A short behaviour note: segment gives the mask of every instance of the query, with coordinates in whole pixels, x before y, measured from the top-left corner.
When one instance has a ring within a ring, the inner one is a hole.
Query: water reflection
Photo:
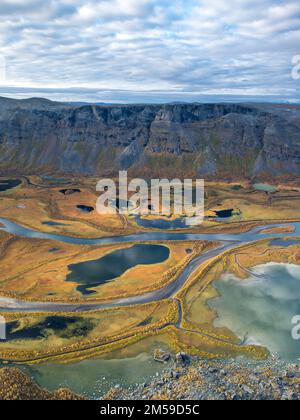
[[[215,285],[219,292],[220,296],[210,302],[211,307],[217,311],[219,318],[216,322],[216,326],[224,326],[228,328],[241,338],[247,337],[247,343],[261,344],[269,348],[272,353],[276,353],[284,359],[296,361],[300,356],[300,342],[293,340],[291,335],[292,325],[292,318],[300,313],[300,266],[295,265],[271,263],[259,266],[252,270],[254,274],[247,280],[241,280],[230,274],[225,274]]]

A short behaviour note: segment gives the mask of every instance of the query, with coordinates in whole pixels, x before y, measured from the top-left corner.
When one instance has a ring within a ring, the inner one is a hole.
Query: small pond
[[[215,211],[216,217],[219,219],[224,219],[231,218],[233,214],[234,210],[235,209],[225,209],[223,210]]]
[[[231,190],[235,191],[239,191],[243,189],[244,189],[242,185],[233,185],[232,187],[231,185]]]
[[[135,220],[138,225],[142,227],[147,228],[166,230],[187,229],[191,227],[187,224],[187,218],[183,217],[182,217],[175,219],[150,219],[144,218],[137,216],[139,217],[135,217]]]
[[[276,191],[276,187],[269,184],[261,183],[255,183],[254,185],[253,183],[253,188],[257,190],[257,191],[270,192],[274,192]]]
[[[0,192],[4,192],[11,189],[15,188],[21,184],[22,182],[21,180],[15,179],[10,179],[6,180],[0,180]]]
[[[63,189],[59,191],[61,194],[66,195],[71,195],[76,193],[80,193],[82,191],[79,189]]]
[[[79,211],[86,213],[90,213],[94,211],[95,210],[94,207],[83,205],[78,205],[76,206]]]
[[[42,224],[43,225],[54,227],[57,226],[57,227],[60,226],[68,226],[68,225],[63,223],[51,221],[43,221]]]

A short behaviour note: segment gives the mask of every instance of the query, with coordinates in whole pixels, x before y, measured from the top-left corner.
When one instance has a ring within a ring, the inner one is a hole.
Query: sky
[[[124,103],[145,102],[155,103],[164,102],[268,101],[273,102],[300,102],[300,80],[292,77],[293,57],[300,56],[300,0],[112,0],[0,0],[0,95],[18,98],[36,96],[63,101]]]

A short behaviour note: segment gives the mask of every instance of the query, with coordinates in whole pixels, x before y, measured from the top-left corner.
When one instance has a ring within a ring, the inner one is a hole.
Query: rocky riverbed
[[[266,362],[255,363],[243,360],[219,361],[212,361],[192,359],[183,354],[179,354],[175,357],[170,356],[173,360],[163,372],[150,382],[139,385],[129,390],[125,390],[117,386],[105,395],[103,399],[118,400],[234,400],[300,400],[300,364],[288,364],[274,358]]]

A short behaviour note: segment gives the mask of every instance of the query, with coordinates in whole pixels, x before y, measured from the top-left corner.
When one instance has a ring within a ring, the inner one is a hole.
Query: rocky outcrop
[[[76,106],[39,99],[20,101],[3,98],[0,101],[0,173],[34,173],[115,174],[120,169],[130,170],[133,175],[166,176],[241,177],[264,176],[268,177],[287,176],[296,176],[300,174],[300,107],[269,105],[211,104],[144,105],[97,106],[93,105]]]
[[[246,360],[236,361],[232,360],[216,361],[193,359],[190,364],[169,363],[167,368],[147,383],[140,384],[130,389],[123,389],[119,386],[113,389],[103,397],[103,400],[171,400],[175,401],[232,400],[259,400],[299,400],[299,384],[300,376],[298,364],[289,364],[273,358],[267,361],[257,362]]]

